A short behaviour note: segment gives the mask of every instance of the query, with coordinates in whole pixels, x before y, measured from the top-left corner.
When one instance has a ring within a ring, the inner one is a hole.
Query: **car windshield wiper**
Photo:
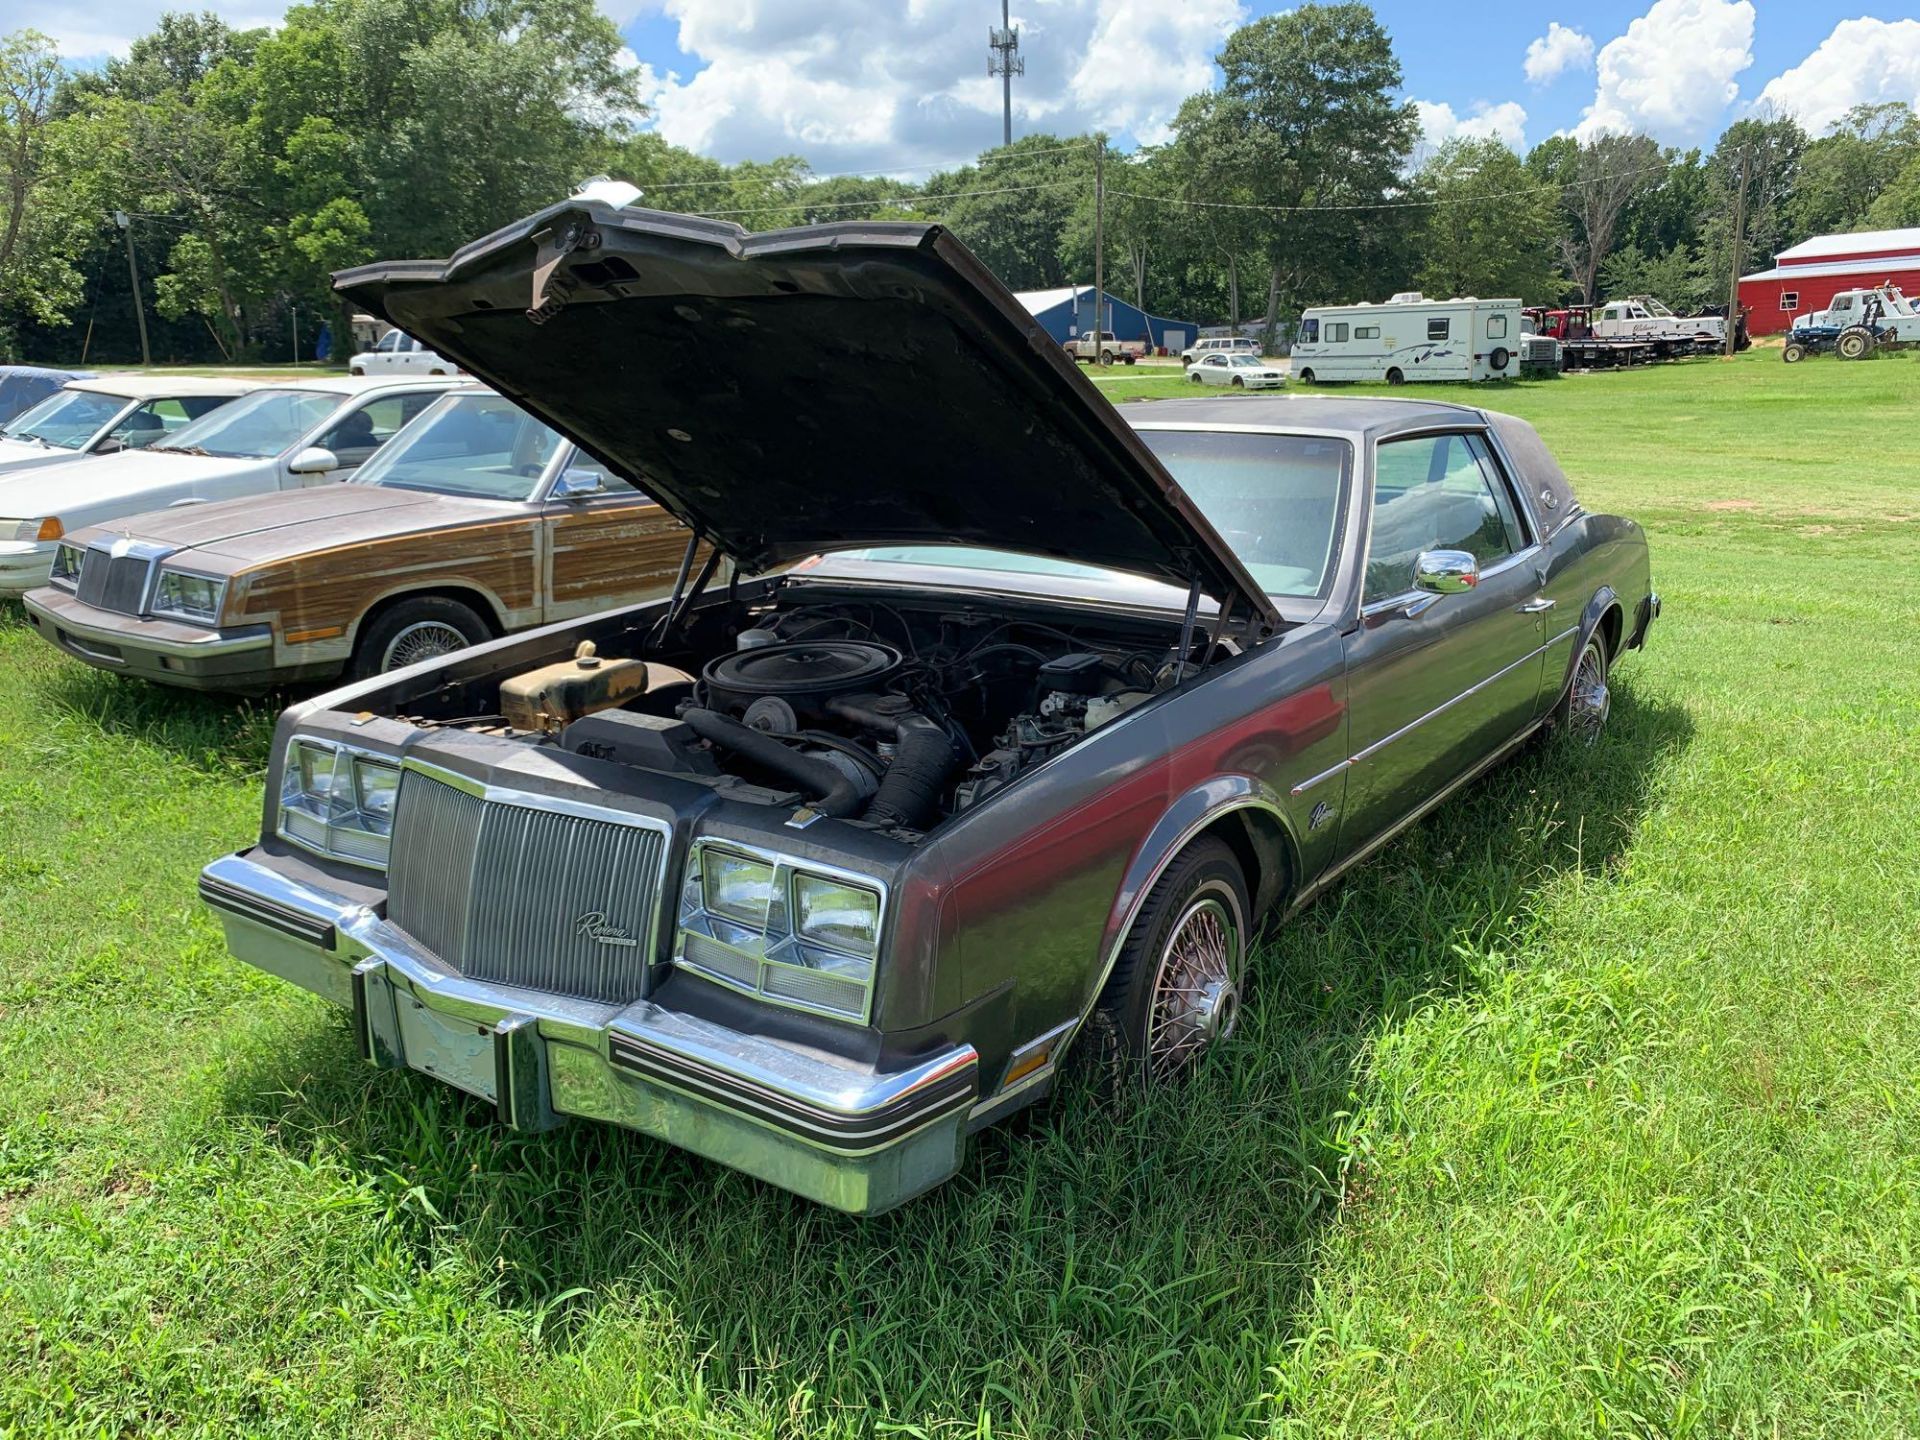
[[[212,453],[204,448],[197,446],[186,446],[156,445],[149,448],[187,455],[211,457]]]

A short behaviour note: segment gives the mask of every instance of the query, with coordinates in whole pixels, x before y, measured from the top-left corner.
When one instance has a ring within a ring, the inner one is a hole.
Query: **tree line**
[[[124,361],[138,357],[121,217],[139,255],[156,359],[237,360],[309,355],[320,323],[342,324],[329,273],[373,258],[436,255],[555,200],[594,173],[633,181],[653,207],[721,216],[755,229],[867,219],[925,219],[948,224],[1015,290],[1088,283],[1094,272],[1096,167],[1102,172],[1107,287],[1154,312],[1207,323],[1276,325],[1309,304],[1385,298],[1394,291],[1519,296],[1533,304],[1652,292],[1683,312],[1726,300],[1739,214],[1746,270],[1811,233],[1920,224],[1920,120],[1906,104],[1860,106],[1818,138],[1787,116],[1752,116],[1732,124],[1710,151],[1664,147],[1645,135],[1553,136],[1521,156],[1497,139],[1456,139],[1426,148],[1388,35],[1366,4],[1308,4],[1236,30],[1218,55],[1221,83],[1183,103],[1165,143],[1118,154],[1098,135],[1034,134],[921,180],[820,176],[799,155],[728,165],[668,144],[651,130],[616,29],[588,0],[316,0],[290,8],[280,29],[235,30],[211,14],[169,13],[121,59],[77,70],[32,30],[0,41],[0,357]]]

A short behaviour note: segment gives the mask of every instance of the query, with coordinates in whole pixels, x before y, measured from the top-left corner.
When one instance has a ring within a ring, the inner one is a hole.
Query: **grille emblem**
[[[634,947],[638,944],[625,929],[608,923],[605,913],[596,911],[581,915],[574,922],[575,934],[600,944],[625,947]]]

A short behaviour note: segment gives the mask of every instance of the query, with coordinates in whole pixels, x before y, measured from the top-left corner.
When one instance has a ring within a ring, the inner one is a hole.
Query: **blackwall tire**
[[[1387,371],[1385,377],[1386,383],[1390,386],[1399,386],[1405,383],[1404,372],[1398,367],[1390,367]]]
[[[428,659],[450,654],[491,639],[493,631],[485,619],[467,604],[442,596],[415,596],[401,599],[368,624],[357,640],[349,669],[351,678],[364,679]]]
[[[1096,1008],[1097,1030],[1106,1040],[1106,1059],[1116,1080],[1149,1083],[1172,1082],[1233,1031],[1239,1015],[1252,927],[1247,882],[1231,849],[1221,840],[1207,837],[1194,842],[1160,876],[1137,915]]]
[[[1489,353],[1489,364],[1492,369],[1503,372],[1508,366],[1511,360],[1511,352],[1505,347],[1496,347]]]
[[[1310,366],[1302,370],[1297,378],[1299,383],[1307,385],[1311,385],[1315,383],[1314,373]]]

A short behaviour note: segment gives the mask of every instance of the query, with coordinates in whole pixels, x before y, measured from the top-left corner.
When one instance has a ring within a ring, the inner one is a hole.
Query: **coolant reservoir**
[[[517,730],[555,733],[585,716],[620,705],[648,690],[648,665],[640,660],[599,657],[592,641],[582,641],[573,659],[514,676],[501,684],[500,701],[502,715],[509,725]]]

